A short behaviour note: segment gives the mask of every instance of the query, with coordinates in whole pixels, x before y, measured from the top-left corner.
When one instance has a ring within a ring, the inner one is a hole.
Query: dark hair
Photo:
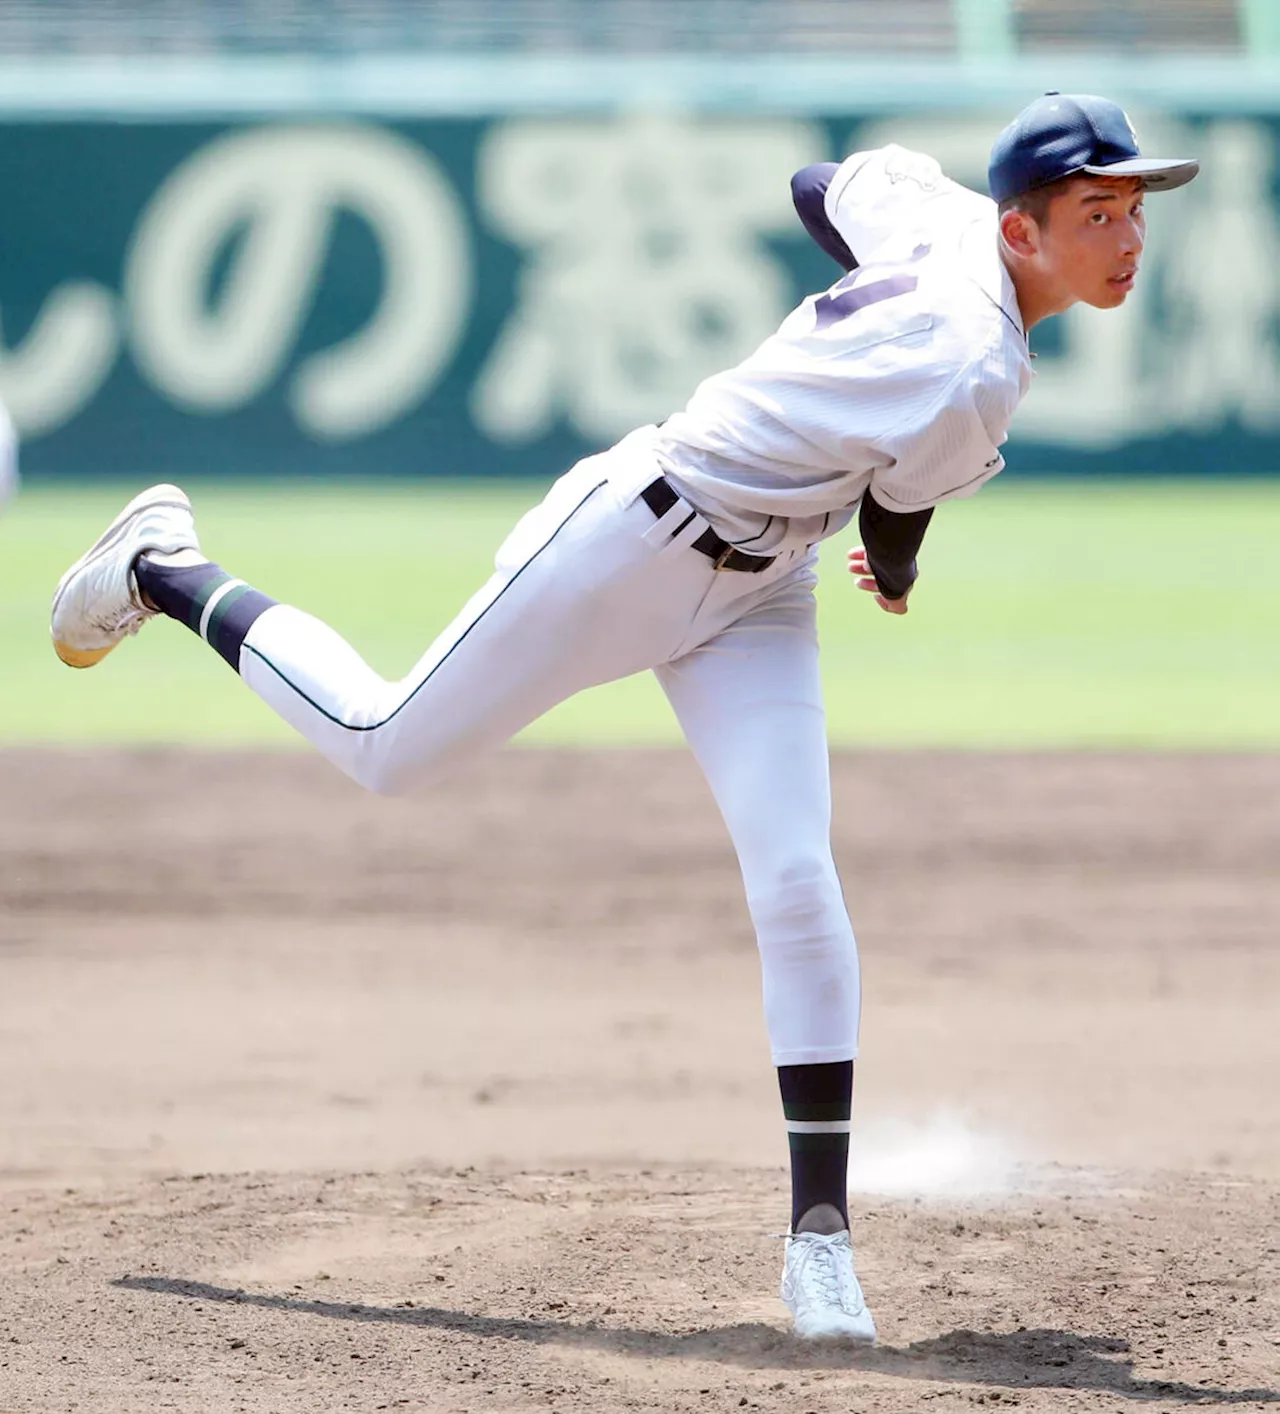
[[[1042,228],[1047,225],[1051,203],[1055,197],[1065,191],[1075,181],[1079,179],[1079,174],[1073,174],[1007,198],[998,204],[1000,218],[1008,211],[1016,210],[1028,215]]]

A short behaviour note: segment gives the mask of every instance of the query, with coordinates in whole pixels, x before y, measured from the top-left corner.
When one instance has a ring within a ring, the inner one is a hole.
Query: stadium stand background
[[[493,51],[568,53],[594,50],[641,53],[686,52],[894,53],[943,55],[989,52],[1035,52],[1043,49],[1226,52],[1274,52],[1280,45],[1280,9],[1270,0],[307,0],[12,0],[0,10],[0,50],[6,57],[49,54],[221,54],[274,52]]]

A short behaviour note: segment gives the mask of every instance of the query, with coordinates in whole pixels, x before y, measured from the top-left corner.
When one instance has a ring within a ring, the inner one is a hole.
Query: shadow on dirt
[[[829,1369],[852,1368],[900,1378],[993,1385],[1011,1389],[1052,1388],[1104,1391],[1121,1396],[1205,1404],[1280,1404],[1280,1390],[1255,1388],[1238,1390],[1135,1377],[1129,1360],[1126,1340],[1042,1328],[1009,1332],[954,1331],[903,1347],[881,1346],[869,1351],[803,1343],[775,1328],[758,1322],[674,1333],[561,1321],[479,1315],[434,1307],[383,1307],[250,1292],[168,1277],[121,1277],[110,1284],[120,1289],[349,1321],[377,1323],[629,1355],[649,1359],[697,1359],[751,1368]]]

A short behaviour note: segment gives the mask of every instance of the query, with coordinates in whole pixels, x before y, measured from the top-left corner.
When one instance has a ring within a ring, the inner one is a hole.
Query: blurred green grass
[[[820,595],[824,665],[832,741],[839,745],[975,748],[1266,748],[1280,744],[1280,659],[1273,642],[1280,619],[1280,486],[1264,482],[1018,482],[1010,474],[972,500],[942,507],[922,556],[923,576],[905,620],[884,615],[846,579],[840,565],[853,531],[826,542]],[[488,572],[493,552],[509,525],[542,491],[536,484],[243,484],[193,483],[204,548],[258,588],[328,619],[386,676],[401,677]],[[0,521],[0,743],[116,743],[287,744],[294,738],[192,634],[158,622],[89,674],[67,670],[47,644],[47,605],[58,576],[136,488],[39,485],[28,487]],[[583,694],[530,728],[526,741],[591,745],[668,743],[679,739],[668,707],[649,675]]]

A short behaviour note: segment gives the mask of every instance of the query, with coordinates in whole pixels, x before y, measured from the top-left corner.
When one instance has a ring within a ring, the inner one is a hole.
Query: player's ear
[[[1027,257],[1035,256],[1040,248],[1040,233],[1038,225],[1032,216],[1014,208],[1003,213],[1000,219],[1000,232],[1005,243],[1016,255]]]

